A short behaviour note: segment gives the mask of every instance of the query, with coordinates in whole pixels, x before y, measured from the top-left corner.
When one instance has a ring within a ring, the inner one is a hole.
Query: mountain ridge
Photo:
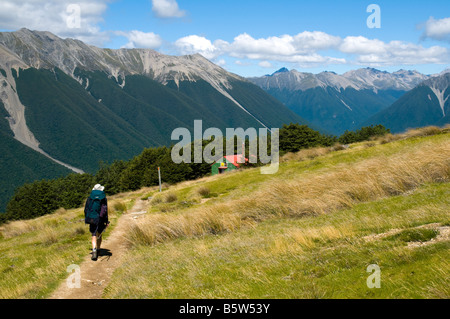
[[[389,107],[368,119],[364,125],[369,125],[377,123],[390,127],[393,132],[401,132],[411,128],[433,125],[440,126],[450,123],[450,73],[443,72],[439,75],[435,75],[424,81],[403,96]]]
[[[431,77],[415,71],[401,69],[392,73],[371,68],[364,68],[348,71],[343,74],[327,71],[315,74],[283,68],[268,76],[247,78],[252,82],[281,101],[290,109],[310,123],[328,130],[335,135],[340,135],[346,130],[352,130],[360,128],[366,120],[390,106],[404,94]]]
[[[170,145],[172,131],[180,126],[192,131],[194,120],[203,120],[204,127],[217,127],[223,131],[228,127],[262,127],[275,128],[291,122],[308,123],[264,91],[244,78],[227,71],[198,54],[181,56],[168,56],[149,49],[108,49],[98,48],[73,39],[62,39],[49,32],[23,29],[15,32],[0,32],[0,108],[6,124],[0,126],[2,142],[15,144],[11,157],[22,163],[27,155],[22,146],[47,156],[48,161],[41,161],[49,170],[40,169],[47,174],[30,174],[25,170],[18,172],[20,181],[31,182],[36,179],[52,177],[50,171],[55,170],[55,176],[60,176],[61,170],[54,169],[54,162],[77,173],[98,171],[101,162],[111,163],[117,160],[128,160],[141,153],[144,148]],[[8,166],[0,166],[0,178],[7,175]],[[6,198],[0,198],[0,211],[4,206]],[[30,167],[38,167],[31,162]]]
[[[382,71],[369,67],[348,71],[340,75],[331,71],[323,71],[317,74],[306,72],[300,72],[294,69],[292,71],[284,67],[270,75],[258,77],[249,77],[248,79],[254,83],[266,89],[272,89],[305,90],[318,87],[331,87],[335,89],[340,89],[353,88],[358,90],[369,89],[377,90],[382,89],[387,89],[410,90],[423,81],[431,77],[412,70],[405,70],[401,69],[395,72],[390,73],[386,71]]]

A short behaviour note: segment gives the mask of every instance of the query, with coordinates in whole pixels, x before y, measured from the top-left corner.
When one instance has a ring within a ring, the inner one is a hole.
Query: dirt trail
[[[97,261],[91,261],[91,254],[87,254],[85,259],[80,266],[81,274],[81,288],[69,288],[66,279],[59,287],[48,299],[100,299],[104,289],[108,284],[114,271],[121,263],[121,257],[125,254],[127,249],[125,239],[125,233],[128,227],[134,220],[136,216],[144,213],[148,205],[146,201],[138,200],[131,210],[121,216],[118,220],[113,232],[107,238],[103,240]]]

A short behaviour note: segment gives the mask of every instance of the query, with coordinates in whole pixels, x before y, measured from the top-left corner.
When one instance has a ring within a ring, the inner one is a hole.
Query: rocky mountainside
[[[434,76],[423,82],[412,90],[408,92],[392,105],[369,119],[366,123],[368,124],[379,123],[391,128],[392,132],[401,132],[409,128],[413,128],[423,126],[434,125],[441,126],[450,123],[450,73],[443,71],[440,75]]]
[[[16,32],[0,32],[0,125],[2,144],[11,144],[10,155],[18,166],[14,177],[16,181],[29,181],[32,174],[34,179],[51,177],[51,173],[44,175],[35,174],[35,160],[23,155],[23,146],[39,154],[40,162],[50,168],[46,172],[54,171],[54,163],[62,167],[64,171],[95,172],[101,161],[109,162],[128,159],[142,152],[143,148],[172,144],[171,133],[175,128],[182,127],[192,131],[194,120],[203,120],[203,128],[216,127],[225,132],[226,127],[256,127],[280,127],[285,123],[295,122],[306,123],[303,119],[257,86],[244,79],[221,68],[200,55],[168,56],[149,49],[125,49],[115,50],[98,48],[73,39],[61,39],[51,33],[22,29]],[[0,178],[11,172],[11,163],[4,163],[0,168]]]
[[[283,68],[272,74],[261,77],[248,78],[249,80],[266,90],[275,89],[293,91],[304,91],[318,87],[323,88],[332,88],[338,90],[352,88],[356,90],[396,90],[409,91],[423,81],[430,77],[415,71],[400,70],[392,73],[371,68],[366,68],[349,71],[341,75],[327,71],[316,74],[301,72],[294,70],[290,70]]]
[[[278,99],[295,112],[311,123],[324,128],[335,134],[340,134],[344,131],[358,128],[362,123],[375,114],[391,105],[401,96],[429,77],[418,72],[401,70],[393,73],[385,72],[370,68],[360,69],[347,72],[341,75],[331,72],[322,72],[318,74],[306,73],[284,68],[271,75],[248,79]]]

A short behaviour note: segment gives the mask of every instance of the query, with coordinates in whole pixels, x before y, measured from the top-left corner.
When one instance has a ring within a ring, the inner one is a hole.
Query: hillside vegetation
[[[144,188],[134,192],[115,195],[110,202],[119,209],[112,215],[116,218],[137,199],[148,200],[148,211],[135,220],[124,239],[130,246],[104,292],[103,298],[449,298],[450,245],[449,238],[450,218],[448,213],[450,205],[450,129],[425,128],[400,135],[387,135],[376,140],[352,144],[349,148],[321,147],[284,154],[278,174],[261,176],[259,167],[180,183],[168,187],[161,193],[155,188]],[[89,251],[89,235],[82,221],[82,209],[65,210],[33,220],[10,222],[0,227],[0,272],[1,298],[46,298],[66,276],[66,266],[80,261]],[[381,268],[381,289],[367,287],[368,266],[374,264]]]
[[[0,171],[0,214],[5,211],[8,200],[14,195],[15,189],[25,184],[37,180],[60,177],[69,174],[70,170],[52,161],[43,155],[33,150],[19,142],[14,137],[7,120],[8,114],[5,109],[2,102],[0,100],[0,144],[2,148],[2,153],[0,157],[0,167],[5,168]]]
[[[158,166],[162,172],[165,183],[174,184],[188,180],[194,180],[211,174],[211,165],[204,160],[200,163],[194,163],[194,146],[195,142],[191,142],[191,163],[183,163],[177,164],[172,161],[172,147],[145,148],[141,154],[128,161],[115,161],[109,165],[102,162],[96,174],[72,174],[56,179],[35,181],[17,188],[7,204],[5,214],[0,214],[0,225],[7,220],[19,220],[35,218],[50,213],[60,207],[70,209],[79,207],[90,192],[93,184],[100,183],[105,186],[107,195],[114,195],[118,193],[138,190],[142,188],[159,185]],[[370,126],[354,132],[347,132],[339,138],[322,134],[304,125],[292,124],[284,125],[280,130],[280,153],[284,154],[318,146],[332,146],[336,148],[342,147],[338,142],[348,144],[371,139],[380,136],[385,136],[390,131],[381,126]],[[235,154],[242,152],[242,141],[239,141],[234,137]],[[227,153],[226,146],[230,140],[222,138],[223,154]],[[202,141],[203,151],[213,139]],[[249,140],[246,139],[246,157],[249,157]],[[259,162],[246,165],[246,167],[255,167],[263,164]],[[272,148],[268,144],[268,152]]]

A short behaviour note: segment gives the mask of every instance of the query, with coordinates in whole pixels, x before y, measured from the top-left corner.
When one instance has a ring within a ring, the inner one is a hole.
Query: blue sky
[[[273,72],[282,67],[316,73],[326,70],[342,73],[348,70],[363,67],[373,67],[383,70],[414,69],[427,74],[437,73],[450,67],[450,0],[413,1],[397,0],[393,1],[329,0],[316,1],[290,0],[265,1],[247,0],[90,0],[22,0],[0,0],[0,29],[10,31],[25,27],[35,30],[50,31],[62,37],[75,37],[96,46],[114,48],[151,48],[163,53],[177,55],[199,53],[228,70],[243,76],[257,76]],[[380,10],[381,28],[368,28],[367,19],[373,12],[366,12],[369,4],[377,4]],[[67,20],[78,15],[80,24],[75,27],[68,24]],[[79,11],[67,10],[70,5],[78,6]]]

